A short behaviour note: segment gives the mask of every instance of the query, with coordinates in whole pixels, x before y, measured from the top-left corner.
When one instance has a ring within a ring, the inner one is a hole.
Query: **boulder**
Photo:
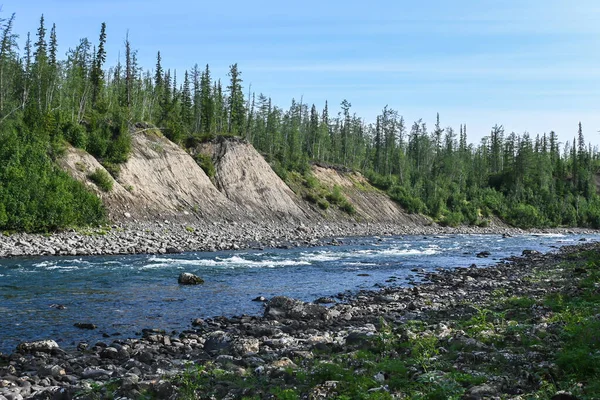
[[[308,303],[282,296],[277,296],[268,301],[264,316],[267,318],[275,319],[282,318],[286,319],[309,320],[326,320],[330,319],[329,310],[325,307],[319,305]]]
[[[182,285],[194,285],[203,284],[204,280],[201,278],[191,273],[184,272],[180,274],[178,279],[178,283]]]
[[[90,323],[75,323],[74,326],[80,329],[84,329],[91,330],[95,329],[98,327],[94,324]]]
[[[42,341],[26,342],[22,343],[17,346],[17,351],[24,353],[35,352],[45,352],[50,353],[55,350],[59,350],[59,345],[53,340],[40,340]]]
[[[522,256],[526,256],[537,255],[541,253],[539,251],[526,249],[522,251]]]

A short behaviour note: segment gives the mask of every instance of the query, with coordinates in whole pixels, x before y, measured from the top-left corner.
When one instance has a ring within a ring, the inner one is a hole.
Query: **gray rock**
[[[498,390],[494,387],[488,384],[483,384],[472,387],[469,391],[465,398],[475,400],[479,399],[483,399],[490,396],[494,396],[498,394]]]
[[[277,319],[279,318],[292,319],[321,320],[329,320],[329,314],[328,309],[322,306],[308,303],[282,296],[276,296],[267,303],[267,307],[264,313],[265,318]]]
[[[258,339],[254,338],[240,338],[233,341],[232,348],[235,353],[241,356],[246,356],[255,354],[259,352],[259,347],[260,343]]]
[[[48,376],[55,377],[55,378],[66,374],[65,370],[61,367],[58,365],[44,365],[38,369],[38,375],[41,377],[50,377]]]
[[[74,326],[80,329],[92,330],[97,328],[98,327],[94,324],[90,323],[75,323]]]
[[[190,273],[185,272],[180,274],[178,279],[178,283],[182,285],[194,285],[203,284],[205,281],[201,278],[195,275]]]
[[[102,369],[98,367],[89,367],[84,369],[81,375],[83,379],[97,379],[110,376],[110,372],[106,370]]]
[[[17,346],[17,351],[25,353],[30,352],[45,352],[49,353],[55,350],[59,349],[59,345],[53,340],[40,340],[42,341],[26,342],[22,343]]]
[[[119,357],[119,352],[116,348],[112,347],[108,347],[104,349],[100,352],[100,357],[106,359],[118,359]]]

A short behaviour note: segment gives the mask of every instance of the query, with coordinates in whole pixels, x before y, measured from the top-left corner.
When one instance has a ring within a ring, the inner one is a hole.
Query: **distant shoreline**
[[[0,235],[0,258],[51,256],[89,256],[176,253],[194,251],[211,251],[272,248],[307,247],[336,244],[335,238],[365,236],[433,235],[454,234],[495,234],[506,235],[529,234],[599,234],[599,230],[580,228],[559,228],[526,230],[503,226],[478,227],[464,226],[454,228],[435,225],[418,227],[401,225],[392,223],[366,223],[338,222],[311,224],[279,221],[268,224],[259,224],[247,222],[211,222],[195,224],[165,221],[165,222],[119,224],[94,228],[83,228],[48,234],[38,234],[16,233],[9,235]]]

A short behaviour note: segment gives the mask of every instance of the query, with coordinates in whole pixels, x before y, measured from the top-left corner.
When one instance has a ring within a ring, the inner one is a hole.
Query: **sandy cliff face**
[[[91,155],[79,149],[69,148],[60,164],[74,177],[92,187],[105,203],[111,220],[117,221],[130,219],[147,220],[177,219],[194,221],[199,219],[206,220],[239,219],[236,205],[230,201],[216,189],[210,180],[189,154],[156,131],[151,130],[139,133],[132,132],[132,152],[128,161],[123,165],[111,191],[107,193],[101,191],[86,177],[97,169],[104,169]]]
[[[162,136],[158,130],[149,128],[132,132],[132,151],[129,160],[123,165],[111,191],[103,192],[87,177],[95,171],[104,169],[100,163],[85,151],[69,147],[60,163],[67,172],[90,187],[105,203],[111,221],[152,221],[173,220],[194,222],[203,221],[246,221],[267,224],[277,221],[285,221],[299,224],[332,221],[387,222],[411,226],[422,226],[430,223],[427,218],[406,213],[384,193],[371,186],[361,174],[354,172],[345,172],[321,166],[313,166],[312,171],[322,186],[331,189],[339,185],[344,196],[357,212],[353,216],[334,207],[325,211],[303,199],[300,194],[296,194],[279,178],[260,154],[248,143],[240,139],[222,138],[203,144],[196,150],[212,158],[215,168],[215,175],[212,181],[188,153]]]
[[[275,173],[264,159],[251,144],[241,140],[221,138],[212,142],[203,144],[198,150],[213,158],[216,172],[214,179],[216,186],[229,200],[233,202],[251,218],[262,220],[294,220],[300,222],[312,219],[319,218],[317,214],[311,213],[305,205]]]

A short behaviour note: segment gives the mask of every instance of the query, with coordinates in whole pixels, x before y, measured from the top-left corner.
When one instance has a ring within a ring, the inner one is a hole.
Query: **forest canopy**
[[[17,46],[18,35],[13,31],[15,16],[0,15],[0,205],[0,230],[42,231],[102,222],[105,214],[99,199],[58,168],[54,162],[68,143],[92,153],[115,177],[131,151],[130,127],[139,121],[157,125],[169,139],[187,148],[221,135],[240,136],[252,143],[284,179],[287,171],[296,171],[310,178],[310,163],[315,161],[339,165],[362,171],[371,181],[410,212],[427,214],[443,225],[475,224],[486,225],[494,215],[519,227],[584,226],[600,228],[600,202],[595,183],[599,162],[598,152],[585,142],[581,124],[574,123],[574,140],[561,145],[555,132],[536,134],[507,132],[498,124],[477,144],[468,143],[466,123],[457,128],[443,127],[439,116],[431,129],[421,120],[408,124],[398,111],[386,106],[374,121],[368,122],[354,113],[349,100],[342,100],[337,115],[330,115],[327,101],[322,108],[295,99],[285,108],[272,103],[268,95],[254,92],[245,97],[243,75],[237,64],[232,64],[225,82],[213,78],[208,63],[203,68],[197,64],[182,73],[165,68],[159,51],[152,71],[139,65],[136,51],[126,35],[124,42],[124,62],[106,68],[107,25],[102,22],[97,40],[82,39],[62,57],[58,53],[57,27],[53,24],[49,29],[43,15],[35,34],[27,33],[23,50]]]

